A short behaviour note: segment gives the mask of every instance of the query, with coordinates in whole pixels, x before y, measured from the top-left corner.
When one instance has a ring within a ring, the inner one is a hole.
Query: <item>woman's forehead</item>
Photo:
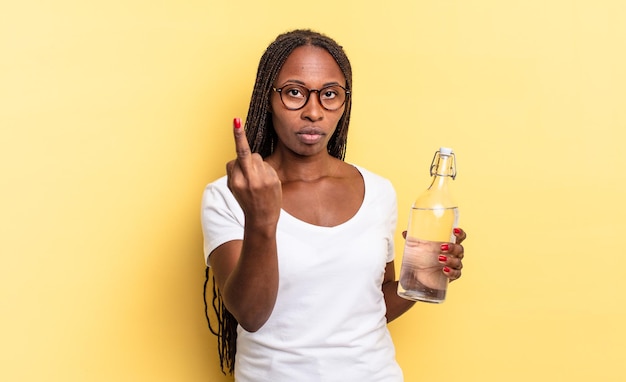
[[[337,82],[341,84],[345,84],[345,78],[338,64],[329,52],[323,48],[315,46],[305,45],[297,48],[290,54],[279,72],[277,80],[281,82],[292,80],[296,80],[300,82],[317,82],[321,81],[324,83]]]

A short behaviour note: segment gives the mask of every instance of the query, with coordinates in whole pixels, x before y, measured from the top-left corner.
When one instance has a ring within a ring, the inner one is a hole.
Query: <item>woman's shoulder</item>
[[[366,183],[369,182],[384,184],[391,186],[391,181],[385,177],[368,169],[356,164],[351,164],[361,175],[364,179]]]
[[[212,181],[205,186],[205,189],[217,189],[219,190],[228,189],[227,181],[227,177],[228,176],[224,175]]]
[[[227,176],[224,175],[212,181],[205,186],[203,193],[203,204],[210,202],[214,203],[220,199],[228,204],[232,204],[231,201],[235,199],[228,187]]]
[[[371,193],[375,191],[382,194],[390,196],[395,199],[396,193],[395,189],[393,185],[389,179],[383,176],[365,168],[361,166],[352,164],[352,166],[359,172],[363,179],[367,192]]]

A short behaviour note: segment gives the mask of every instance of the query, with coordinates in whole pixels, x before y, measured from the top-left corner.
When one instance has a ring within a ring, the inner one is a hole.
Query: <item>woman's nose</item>
[[[323,118],[324,114],[324,109],[320,102],[318,93],[310,92],[308,101],[305,105],[302,110],[302,118],[307,119],[314,121]]]

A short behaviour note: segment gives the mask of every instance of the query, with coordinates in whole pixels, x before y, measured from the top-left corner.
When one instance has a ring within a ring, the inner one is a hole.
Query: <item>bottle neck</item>
[[[446,187],[450,179],[454,179],[456,175],[456,170],[454,162],[454,156],[437,153],[434,158],[431,167],[431,174],[433,181],[430,188],[441,188]]]

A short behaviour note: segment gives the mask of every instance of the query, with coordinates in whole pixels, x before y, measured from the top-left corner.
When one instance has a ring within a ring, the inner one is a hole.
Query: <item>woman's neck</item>
[[[282,182],[291,182],[295,181],[310,182],[316,181],[326,177],[332,177],[337,175],[338,169],[343,162],[327,153],[327,152],[311,157],[307,157],[295,155],[289,155],[282,152],[275,152],[266,158],[266,162],[274,168]]]

